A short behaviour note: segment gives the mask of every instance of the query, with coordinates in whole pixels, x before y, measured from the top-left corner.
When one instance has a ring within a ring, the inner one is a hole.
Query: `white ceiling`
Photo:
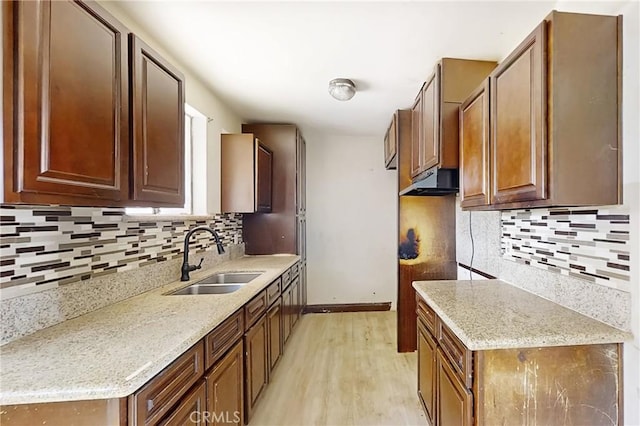
[[[410,107],[415,95],[439,58],[444,57],[501,60],[532,30],[555,5],[554,1],[500,2],[477,1],[467,2],[265,2],[124,1],[117,6],[216,93],[224,103],[247,121],[293,122],[299,125],[303,131],[382,136],[395,109]],[[360,90],[350,102],[338,102],[327,94],[328,81],[336,77],[351,78]]]

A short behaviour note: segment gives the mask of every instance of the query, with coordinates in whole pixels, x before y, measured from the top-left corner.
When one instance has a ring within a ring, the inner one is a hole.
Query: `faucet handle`
[[[204,258],[201,258],[197,266],[195,266],[195,269],[201,269]]]

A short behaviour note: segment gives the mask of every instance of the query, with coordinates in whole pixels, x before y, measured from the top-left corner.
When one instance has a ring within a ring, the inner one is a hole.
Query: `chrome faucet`
[[[188,231],[185,237],[184,242],[183,263],[181,269],[181,281],[188,281],[190,278],[189,274],[190,272],[201,268],[201,266],[203,259],[201,259],[198,265],[189,265],[188,260],[188,256],[189,240],[193,234],[199,231],[206,231],[210,232],[213,236],[216,242],[218,253],[220,254],[224,253],[224,249],[221,241],[219,236],[215,230],[209,227],[205,226],[198,226]]]

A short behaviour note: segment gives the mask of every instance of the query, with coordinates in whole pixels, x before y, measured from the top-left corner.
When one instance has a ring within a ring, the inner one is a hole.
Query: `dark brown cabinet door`
[[[421,171],[420,167],[421,165],[421,150],[423,135],[423,128],[422,123],[423,115],[422,111],[423,107],[423,90],[421,89],[411,110],[412,115],[411,124],[412,122],[411,133],[411,172],[410,174],[412,178],[418,175]]]
[[[5,43],[5,91],[4,95],[5,169],[5,202],[51,203],[81,205],[113,205],[128,198],[128,122],[127,28],[96,4],[70,1],[27,1],[23,2],[2,2],[6,28],[5,35],[14,39]]]
[[[440,65],[436,65],[436,71],[426,83],[422,93],[422,140],[419,150],[420,154],[419,167],[419,173],[425,171],[434,166],[438,165],[440,159],[439,154],[440,141],[439,136],[440,90],[439,92],[440,72]]]
[[[296,180],[297,190],[296,211],[298,215],[306,215],[306,143],[298,131],[297,148],[297,161]]]
[[[292,289],[291,285],[283,291],[282,296],[282,315],[283,323],[282,327],[283,331],[283,343],[287,342],[290,336],[292,327]]]
[[[256,202],[255,210],[258,212],[271,212],[272,206],[272,152],[263,144],[257,141],[256,146],[256,163],[255,180]]]
[[[291,285],[291,301],[289,313],[291,317],[291,330],[295,327],[300,317],[301,297],[300,278],[298,274],[294,279]]]
[[[246,422],[249,422],[252,414],[259,399],[268,382],[268,369],[269,371],[267,348],[268,350],[268,331],[266,317],[264,314],[258,321],[244,336],[245,350],[245,370],[246,374],[245,381],[245,408]]]
[[[547,198],[547,188],[546,87],[546,39],[545,34],[546,24],[544,21],[514,52],[497,67],[491,75],[491,114],[492,126],[491,145],[492,167],[492,202],[497,203],[538,200]]]
[[[282,328],[282,305],[280,297],[267,312],[267,326],[269,333],[268,345],[269,365],[270,373],[274,369],[281,356],[283,351]]]
[[[204,426],[211,423],[207,422],[208,417],[205,412],[206,391],[204,381],[202,383],[193,388],[172,411],[170,415],[159,424],[162,426],[184,426],[189,425]]]
[[[438,348],[437,356],[438,391],[437,402],[437,424],[442,425],[452,425],[469,426],[473,424],[473,396],[469,390],[464,386],[449,364],[447,359]]]
[[[432,425],[437,424],[436,419],[436,397],[437,375],[436,365],[437,353],[437,345],[429,332],[420,320],[418,320],[418,343],[417,347],[418,353],[418,395],[423,406],[429,422]]]
[[[184,78],[181,73],[137,37],[131,34],[130,46],[131,50],[132,120],[133,153],[132,166],[133,175],[132,200],[151,203],[155,205],[184,206],[184,190],[185,186],[184,165],[185,140],[184,131]]]
[[[234,424],[239,426],[243,425],[244,414],[243,405],[244,397],[243,388],[244,384],[243,365],[243,344],[240,340],[214,367],[206,378],[207,396],[207,400],[206,411],[209,413],[208,424],[219,425],[223,425]]]
[[[489,186],[490,182],[489,153],[489,79],[462,104],[460,110],[460,167],[461,183],[460,194],[462,207],[484,206],[490,204],[490,195]]]
[[[397,155],[396,157],[397,149],[397,114],[393,114],[391,123],[385,135],[384,144],[384,160],[386,169],[396,169],[397,165]]]

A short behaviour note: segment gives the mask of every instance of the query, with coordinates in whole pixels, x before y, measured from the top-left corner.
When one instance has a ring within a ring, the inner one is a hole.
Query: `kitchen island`
[[[462,425],[523,424],[622,424],[622,342],[632,339],[631,334],[587,317],[499,280],[452,280],[448,281],[421,281],[412,283],[417,293],[418,333],[418,394],[426,414],[432,425],[458,424]]]
[[[226,353],[239,356],[239,371],[242,371],[242,336],[249,345],[256,342],[248,338],[255,329],[272,338],[264,324],[269,302],[278,307],[280,293],[297,285],[299,255],[275,255],[271,256],[248,256],[220,264],[208,270],[192,274],[192,279],[187,282],[178,281],[29,335],[1,347],[0,381],[2,385],[0,399],[2,424],[27,418],[35,421],[38,414],[50,409],[60,414],[70,407],[80,423],[92,418],[98,423],[113,424],[138,424],[146,414],[158,420],[167,413],[177,411],[168,405],[171,398],[161,394],[166,389],[184,395],[193,384],[195,389],[203,380],[203,373]],[[224,271],[254,271],[262,274],[233,293],[205,295],[166,295],[178,289],[194,283],[211,274]],[[156,394],[138,405],[138,393],[159,378],[167,378]],[[259,357],[261,364],[268,368],[266,361]],[[238,383],[241,395],[244,384]],[[264,338],[260,346],[268,347]],[[165,402],[162,412],[156,410]],[[21,417],[29,412],[32,417]]]

